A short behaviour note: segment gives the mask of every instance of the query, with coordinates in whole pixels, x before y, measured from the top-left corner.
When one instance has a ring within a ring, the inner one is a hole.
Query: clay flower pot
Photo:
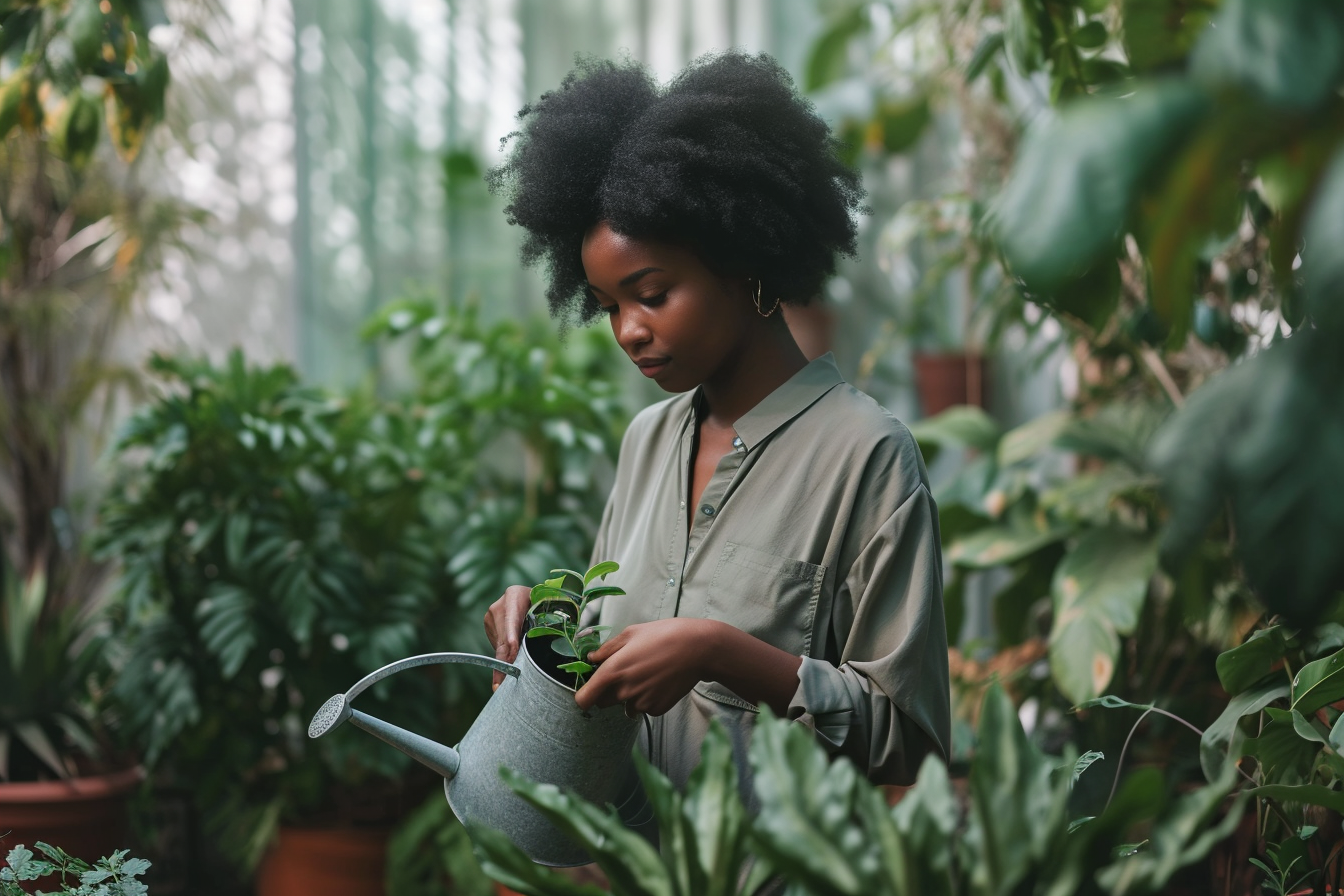
[[[5,850],[21,844],[31,847],[39,840],[61,848],[70,855],[90,862],[131,846],[126,811],[128,797],[144,777],[144,770],[137,766],[111,773],[51,781],[0,783],[0,832]]]

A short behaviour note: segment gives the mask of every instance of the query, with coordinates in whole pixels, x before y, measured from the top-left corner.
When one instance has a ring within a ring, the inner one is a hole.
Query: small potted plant
[[[589,660],[589,654],[600,646],[612,626],[582,624],[584,613],[592,601],[600,598],[626,594],[620,587],[593,583],[620,569],[615,561],[602,561],[583,573],[568,569],[552,569],[552,577],[533,587],[531,593],[532,610],[528,619],[527,642],[530,658],[549,676],[560,683],[577,690],[595,667]]]

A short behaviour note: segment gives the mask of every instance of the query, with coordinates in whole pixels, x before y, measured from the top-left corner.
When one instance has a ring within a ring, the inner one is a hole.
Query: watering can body
[[[537,864],[569,867],[591,861],[585,851],[507,787],[498,772],[504,766],[528,779],[554,785],[596,805],[615,805],[632,828],[647,822],[647,805],[630,757],[643,716],[629,717],[621,705],[582,712],[574,701],[574,690],[554,680],[534,662],[526,640],[515,665],[473,654],[445,653],[406,658],[369,674],[343,695],[336,695],[320,708],[309,727],[309,737],[320,737],[347,719],[443,775],[447,802],[469,831],[478,826],[500,830]],[[350,705],[356,695],[378,680],[404,669],[432,663],[466,663],[503,671],[506,677],[458,745],[450,748],[357,711]]]

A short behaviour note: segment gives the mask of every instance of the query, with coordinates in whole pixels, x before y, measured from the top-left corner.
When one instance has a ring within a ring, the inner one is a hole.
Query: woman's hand
[[[679,617],[632,625],[588,656],[589,661],[600,664],[575,696],[580,709],[625,703],[628,712],[643,712],[654,716],[666,713],[701,681],[717,681],[748,702],[767,705],[783,717],[798,686],[800,659],[721,621]]]
[[[709,620],[689,618],[672,618],[629,626],[611,640],[589,654],[588,661],[599,665],[576,695],[576,701],[584,711],[594,706],[605,707],[624,702],[628,712],[641,712],[656,716],[664,714],[689,693],[698,682],[709,677],[708,662],[713,653],[713,640],[720,623]]]
[[[525,586],[511,586],[487,611],[484,618],[485,632],[495,652],[495,658],[512,664],[519,652],[526,616],[530,609],[530,589]],[[504,680],[504,673],[494,671],[492,689],[497,689]]]

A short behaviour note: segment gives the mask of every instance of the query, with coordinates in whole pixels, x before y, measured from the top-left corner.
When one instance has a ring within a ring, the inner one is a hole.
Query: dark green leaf
[[[1003,49],[1005,42],[1003,31],[995,31],[987,34],[981,39],[966,67],[965,78],[967,84],[973,83],[979,76],[992,59]]]
[[[1274,700],[1288,698],[1290,689],[1287,682],[1271,682],[1245,691],[1233,697],[1215,722],[1209,726],[1201,737],[1200,748],[1200,761],[1207,779],[1211,781],[1216,780],[1228,764],[1227,760],[1236,758],[1229,755],[1238,723],[1245,716],[1259,713]]]
[[[1344,649],[1330,656],[1316,660],[1302,667],[1293,679],[1291,695],[1291,708],[1305,714],[1311,713],[1323,706],[1344,699]]]
[[[1071,42],[1076,46],[1083,49],[1097,49],[1106,43],[1108,36],[1105,26],[1101,21],[1092,20],[1071,33]]]
[[[1138,196],[1138,188],[1201,121],[1209,101],[1199,89],[1180,81],[1149,85],[1124,98],[1091,100],[1068,107],[1055,118],[1029,132],[1007,184],[988,220],[1014,271],[1032,289],[1050,291],[1082,275],[1115,246]]]
[[[935,416],[918,420],[909,426],[910,433],[922,447],[927,444],[940,446],[948,444],[969,447],[987,453],[996,451],[1003,429],[984,411],[976,406],[953,406]]]
[[[832,22],[812,46],[806,65],[804,80],[804,90],[813,92],[843,77],[847,71],[850,42],[857,36],[868,32],[871,27],[867,9],[863,4],[854,3]]]
[[[1269,106],[1305,110],[1318,106],[1338,90],[1344,69],[1344,11],[1331,0],[1277,0],[1271,4],[1255,0],[1224,0],[1212,27],[1204,31],[1190,57],[1191,73],[1212,87],[1233,84],[1254,90]]]
[[[1246,642],[1219,655],[1216,661],[1217,674],[1222,685],[1229,695],[1236,695],[1261,680],[1272,671],[1273,666],[1284,658],[1287,648],[1287,641],[1281,626],[1273,626],[1255,632]]]

